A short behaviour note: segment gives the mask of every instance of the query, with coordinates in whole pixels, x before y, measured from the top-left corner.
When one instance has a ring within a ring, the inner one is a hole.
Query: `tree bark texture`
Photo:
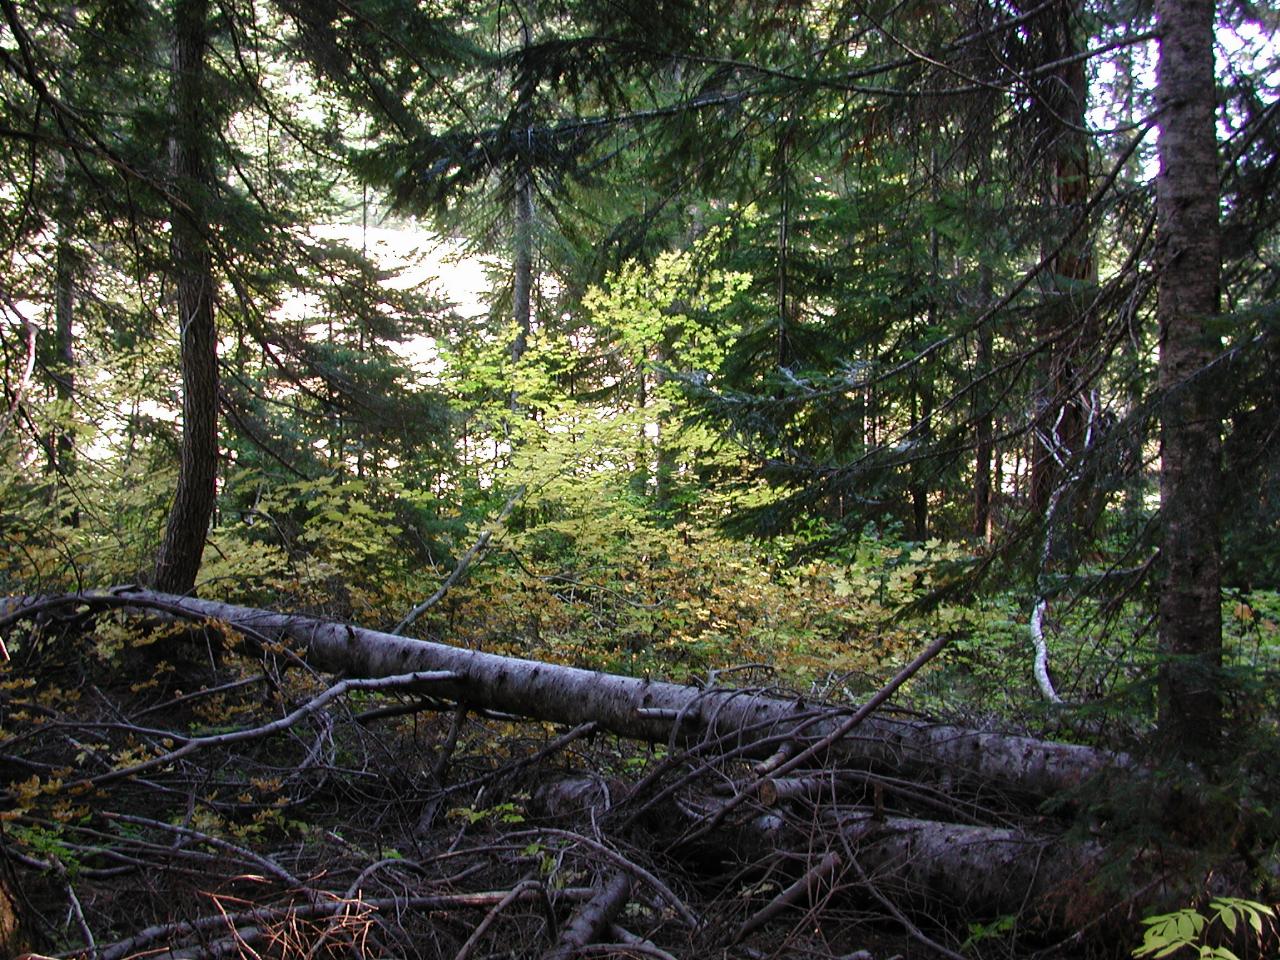
[[[722,826],[718,832],[699,840],[731,862],[766,862],[784,850],[788,859],[806,855],[810,866],[770,903],[739,926],[738,941],[790,905],[804,906],[843,884],[869,885],[914,914],[951,912],[966,917],[1016,915],[1033,920],[1041,929],[1073,929],[1086,924],[1117,903],[1125,891],[1140,889],[1155,877],[1151,864],[1135,864],[1122,871],[1102,844],[1069,836],[1051,824],[1045,833],[1025,827],[939,821],[886,812],[879,806],[844,803],[826,773],[810,782],[782,781],[766,812],[757,809]],[[607,812],[608,789],[599,783],[580,778],[544,785],[540,807],[555,816],[597,820]],[[704,821],[724,800],[695,792],[662,809],[657,818],[679,838],[682,830]],[[1115,873],[1105,880],[1098,875],[1109,865]]]
[[[138,591],[111,596],[117,602],[134,598],[192,616],[209,618],[256,635],[287,639],[304,648],[308,659],[315,667],[353,677],[381,677],[419,671],[449,672],[457,678],[431,684],[431,694],[481,708],[570,725],[593,722],[605,730],[631,738],[688,746],[714,739],[720,752],[742,747],[745,756],[769,756],[782,741],[812,742],[836,729],[849,713],[814,708],[800,700],[789,700],[732,689],[709,690],[467,650],[347,625],[181,596]],[[1033,799],[1059,795],[1101,772],[1127,763],[1126,758],[1084,746],[1049,742],[940,724],[872,716],[831,749],[842,763],[923,775],[949,786],[995,784]]]
[[[533,180],[531,171],[525,169],[523,162],[516,178],[514,208],[514,218],[513,313],[516,329],[511,349],[512,360],[518,362],[526,352],[531,329],[533,265]],[[526,131],[521,131],[519,135],[525,135]]]
[[[208,0],[180,0],[174,5],[172,71],[173,128],[169,140],[171,171],[171,254],[180,335],[183,400],[183,429],[177,486],[154,570],[156,588],[175,593],[187,593],[194,587],[215,502],[217,458],[218,373],[213,281],[205,200],[212,187],[205,137],[207,123],[204,58],[208,37]]]
[[[1023,830],[947,823],[900,817],[881,817],[863,808],[836,808],[825,813],[822,823],[830,835],[838,835],[851,851],[870,882],[894,900],[927,908],[940,906],[987,915],[1024,915],[1029,908],[1045,928],[1062,928],[1091,919],[1110,903],[1102,890],[1090,886],[1102,863],[1102,851],[1097,846],[1035,836]]]
[[[1221,661],[1220,573],[1221,555],[1218,504],[1221,478],[1221,414],[1206,372],[1222,346],[1210,326],[1219,304],[1219,180],[1215,123],[1214,4],[1211,0],[1157,0],[1156,9],[1160,33],[1157,89],[1160,171],[1157,181],[1159,384],[1162,393],[1160,486],[1165,580],[1159,607],[1159,647],[1164,659],[1159,672],[1159,731],[1171,751],[1194,757],[1208,754],[1217,743],[1221,710],[1216,680]]]

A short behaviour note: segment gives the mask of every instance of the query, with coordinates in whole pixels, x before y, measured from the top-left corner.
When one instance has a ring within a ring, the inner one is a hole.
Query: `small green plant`
[[[1004,937],[1014,932],[1017,925],[1017,917],[1013,915],[1002,915],[988,923],[972,922],[968,925],[969,936],[962,946],[961,950],[967,950],[974,945],[987,940]]]
[[[477,809],[470,807],[459,807],[450,809],[447,814],[449,818],[466,820],[468,824],[473,825],[488,820],[494,822],[509,824],[522,823],[525,819],[516,803],[507,802],[483,809]]]
[[[1258,902],[1238,898],[1220,897],[1212,900],[1208,906],[1208,916],[1190,907],[1171,913],[1147,917],[1142,921],[1145,926],[1143,944],[1132,951],[1132,956],[1161,958],[1169,956],[1188,947],[1202,960],[1239,960],[1236,954],[1226,946],[1216,946],[1205,942],[1216,925],[1220,925],[1228,935],[1234,935],[1241,922],[1248,923],[1260,942],[1269,927],[1274,925],[1275,913],[1272,907]]]

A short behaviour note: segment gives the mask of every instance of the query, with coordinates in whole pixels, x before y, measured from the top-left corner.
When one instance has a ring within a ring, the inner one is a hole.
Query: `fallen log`
[[[431,684],[431,695],[482,709],[571,725],[591,722],[620,736],[683,746],[714,740],[720,751],[738,750],[744,756],[771,756],[781,743],[810,744],[836,732],[853,711],[735,689],[701,688],[468,650],[328,621],[213,601],[130,588],[41,600],[23,608],[10,604],[0,623],[0,636],[19,620],[66,605],[83,609],[131,607],[220,623],[251,636],[287,640],[300,647],[311,666],[350,677],[376,678],[422,671],[452,676]],[[922,721],[869,715],[854,731],[831,745],[831,752],[843,762],[1015,792],[1031,798],[1057,797],[1103,771],[1128,764],[1126,757],[1097,749]]]
[[[898,902],[923,908],[946,905],[961,914],[1034,916],[1038,925],[1067,930],[1084,917],[1095,915],[1107,901],[1103,891],[1089,886],[1097,877],[1105,855],[1100,845],[1015,829],[950,823],[882,815],[870,808],[836,808],[824,810],[820,819],[828,836],[835,838],[849,862],[858,864],[869,882]]]

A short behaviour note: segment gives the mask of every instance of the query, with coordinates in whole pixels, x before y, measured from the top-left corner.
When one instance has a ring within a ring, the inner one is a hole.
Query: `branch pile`
[[[11,604],[0,625],[13,653],[2,696],[3,889],[27,947],[95,957],[362,956],[374,957],[583,956],[822,956],[959,955],[1023,943],[1068,945],[1112,927],[1161,884],[1162,870],[1139,860],[1118,867],[1108,849],[1041,811],[1099,775],[1132,773],[1129,759],[1102,751],[874,712],[889,692],[856,710],[757,691],[683,686],[469,651],[339,624],[202,600],[137,591],[114,591]],[[189,683],[206,644],[200,685]]]

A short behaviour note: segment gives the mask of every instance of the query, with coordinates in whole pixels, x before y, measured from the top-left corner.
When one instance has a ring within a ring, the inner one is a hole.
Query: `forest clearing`
[[[58,960],[587,957],[849,960],[1119,958],[1269,960],[1280,950],[1280,518],[1280,14],[1245,1],[1009,2],[575,0],[0,0],[0,956]]]

